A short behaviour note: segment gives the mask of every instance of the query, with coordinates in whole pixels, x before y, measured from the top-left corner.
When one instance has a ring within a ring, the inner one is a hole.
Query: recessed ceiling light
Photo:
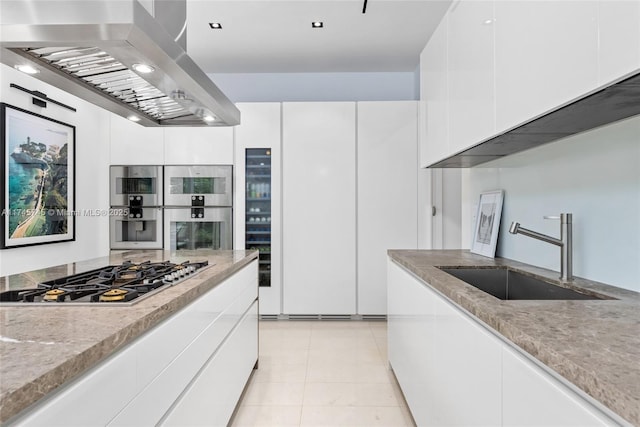
[[[129,120],[135,122],[139,122],[141,120],[138,116],[132,115],[128,117]]]
[[[311,23],[313,29],[314,28],[323,28],[323,22],[321,21],[315,21]]]
[[[204,120],[208,122],[212,122],[216,120],[215,116],[211,115],[207,115],[203,117]]]
[[[34,67],[30,65],[17,65],[14,67],[18,70],[27,74],[36,74],[40,72],[39,70]]]
[[[140,63],[137,63],[132,65],[133,70],[134,70],[140,73],[145,74],[151,73],[156,70],[155,69],[155,68],[149,65]]]
[[[209,25],[211,29],[222,29],[222,24],[220,23],[214,22],[210,22]]]

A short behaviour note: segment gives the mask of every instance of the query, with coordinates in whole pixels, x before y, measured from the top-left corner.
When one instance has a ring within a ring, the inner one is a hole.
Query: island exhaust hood
[[[97,0],[85,1],[34,0],[1,0],[0,5],[0,62],[13,67],[29,65],[38,71],[32,76],[126,118],[135,119],[144,126],[228,126],[240,124],[240,112],[233,104],[185,52],[179,42],[186,29],[186,23],[180,26],[178,38],[171,36],[164,25],[150,14],[144,6],[136,0]],[[186,22],[186,4],[184,0],[157,0],[158,9],[174,3],[185,8],[184,17]],[[156,2],[146,1],[147,6],[155,10]],[[165,20],[176,20],[174,15]]]

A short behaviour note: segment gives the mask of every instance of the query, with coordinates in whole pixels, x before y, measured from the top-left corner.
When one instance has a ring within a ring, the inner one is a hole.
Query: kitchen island
[[[454,401],[448,415],[447,425],[465,425],[465,421],[448,423],[452,419],[459,421],[465,412],[471,414],[476,409],[475,422],[487,425],[552,425],[534,421],[538,415],[556,420],[554,425],[640,425],[640,293],[578,278],[571,282],[573,286],[610,299],[574,300],[500,300],[442,271],[438,267],[506,267],[558,283],[558,273],[510,260],[498,258],[492,259],[457,250],[389,250],[389,359],[418,423],[420,416],[428,418],[438,411],[447,412],[447,392]],[[561,422],[565,396],[573,404],[602,409],[605,415],[593,424],[583,424],[573,416]],[[536,391],[528,388],[528,383],[540,385],[541,402],[548,398],[559,402],[558,416],[549,407],[536,401]],[[438,402],[438,408],[428,407],[430,388]],[[539,384],[553,383],[553,394]],[[438,377],[442,378],[443,386],[428,384],[437,382]],[[419,395],[412,406],[412,393]],[[609,423],[607,416],[612,416],[613,424]]]
[[[196,275],[128,306],[115,306],[104,304],[67,305],[60,303],[30,306],[0,306],[0,423],[10,422],[36,411],[49,400],[76,387],[89,374],[96,376],[96,366],[109,366],[124,357],[133,357],[134,363],[125,362],[123,366],[133,366],[134,385],[115,392],[124,395],[131,394],[118,412],[127,413],[126,407],[131,406],[132,413],[137,411],[129,402],[147,399],[140,390],[153,388],[141,383],[139,370],[148,370],[149,383],[160,384],[164,381],[160,372],[178,371],[183,356],[190,353],[184,349],[196,346],[196,337],[211,335],[206,341],[227,345],[236,329],[251,336],[249,343],[255,353],[248,352],[252,367],[257,361],[257,251],[128,251],[105,257],[0,278],[0,290],[31,288],[44,281],[127,261],[138,263],[145,261],[208,261],[209,265]],[[218,307],[208,302],[204,308],[195,306],[219,290],[226,292],[213,301],[230,300],[226,307]],[[184,342],[184,348],[171,350],[171,346],[196,327],[202,328],[192,342]],[[118,374],[107,378],[97,388],[107,389],[121,381]],[[156,364],[163,356],[172,367],[153,366],[154,372],[143,363]],[[143,340],[148,344],[141,353],[130,355]],[[206,366],[216,361],[214,357],[208,357],[199,373],[206,372]],[[185,384],[185,390],[176,390],[181,400],[189,394]],[[171,420],[167,408],[161,408],[164,421]],[[169,405],[180,413],[179,399]],[[197,380],[186,379],[189,387],[197,386]],[[248,327],[240,326],[241,320],[247,318]],[[196,311],[188,316],[181,315],[196,307]],[[105,400],[102,405],[106,408],[114,402]],[[123,384],[128,384],[129,378],[122,378]],[[235,283],[242,274],[242,284]],[[162,338],[158,333],[171,334]],[[77,410],[89,411],[81,406]],[[199,347],[198,358],[203,353]],[[62,420],[55,420],[61,426]]]

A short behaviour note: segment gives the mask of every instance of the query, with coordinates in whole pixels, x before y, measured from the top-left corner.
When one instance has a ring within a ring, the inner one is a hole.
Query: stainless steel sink
[[[587,294],[552,284],[536,278],[522,274],[518,272],[503,268],[448,268],[442,267],[441,270],[501,300],[580,300],[607,299],[605,297]]]

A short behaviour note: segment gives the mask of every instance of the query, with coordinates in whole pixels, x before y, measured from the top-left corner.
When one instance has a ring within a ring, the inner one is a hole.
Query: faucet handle
[[[572,223],[572,214],[570,213],[562,213],[558,216],[544,216],[544,219],[557,220],[561,220],[562,223]]]
[[[511,225],[509,229],[509,233],[513,234],[517,234],[520,227],[520,225],[519,223],[514,221],[514,222],[511,223]]]

